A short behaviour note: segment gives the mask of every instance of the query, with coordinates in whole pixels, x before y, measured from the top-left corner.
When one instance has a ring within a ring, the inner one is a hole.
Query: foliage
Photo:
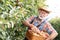
[[[24,35],[27,29],[27,27],[23,26],[22,21],[26,19],[32,15],[38,15],[38,7],[42,7],[45,6],[44,1],[46,0],[0,0],[0,40],[23,40],[25,36],[26,35]]]
[[[52,25],[56,30],[58,32],[58,36],[53,40],[60,40],[60,18],[55,18],[50,21]]]

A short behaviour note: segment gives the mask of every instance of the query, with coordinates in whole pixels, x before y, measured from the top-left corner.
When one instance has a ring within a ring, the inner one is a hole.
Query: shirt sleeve
[[[26,21],[31,22],[33,20],[34,16],[31,16],[29,19],[28,17]]]
[[[46,30],[48,34],[50,34],[55,31],[56,31],[50,23],[48,21],[47,25]]]

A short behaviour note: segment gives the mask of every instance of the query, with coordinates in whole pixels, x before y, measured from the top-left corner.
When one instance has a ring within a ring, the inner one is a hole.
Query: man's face
[[[41,18],[45,18],[43,17],[49,16],[47,15],[49,14],[44,11],[40,10],[39,13],[39,17]]]

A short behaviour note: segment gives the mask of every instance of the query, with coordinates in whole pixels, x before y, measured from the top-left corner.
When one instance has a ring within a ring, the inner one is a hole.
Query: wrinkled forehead
[[[49,14],[50,12],[42,8],[40,8],[38,9],[39,13],[40,15],[40,13]]]

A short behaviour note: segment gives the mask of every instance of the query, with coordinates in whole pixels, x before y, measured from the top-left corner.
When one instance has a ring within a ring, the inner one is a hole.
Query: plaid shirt
[[[55,30],[49,22],[47,22],[43,25],[44,26],[39,28],[41,32],[42,31],[46,31],[49,35]],[[34,21],[33,25],[37,26],[39,24],[39,20],[38,22]],[[32,16],[28,19],[29,21],[30,22],[33,20],[34,16]],[[47,36],[46,33],[45,36]],[[40,23],[41,23],[41,22],[40,21]],[[41,26],[41,25],[40,24],[40,26]]]

